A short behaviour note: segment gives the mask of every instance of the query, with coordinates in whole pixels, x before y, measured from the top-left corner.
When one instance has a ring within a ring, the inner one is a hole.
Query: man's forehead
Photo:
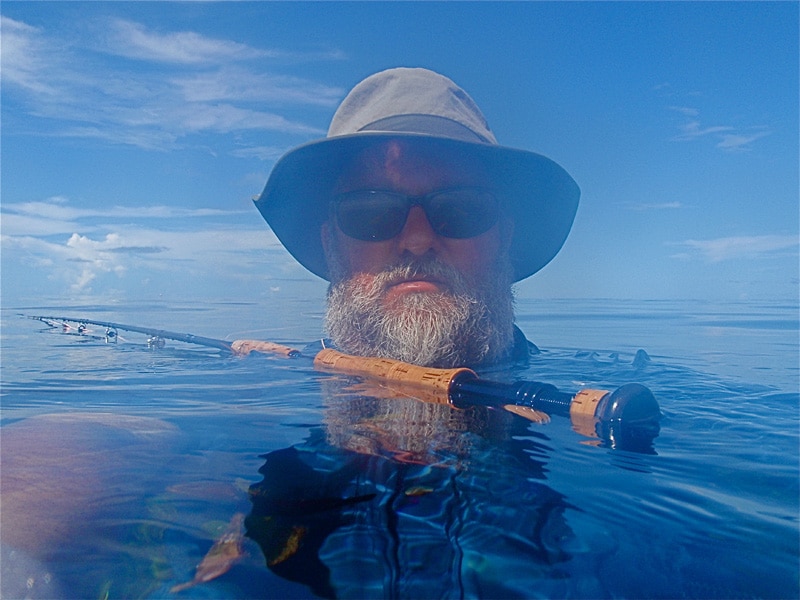
[[[412,140],[398,140],[381,141],[363,150],[352,159],[343,170],[337,188],[341,190],[364,185],[389,186],[401,188],[418,185],[424,187],[463,185],[486,185],[488,181],[484,166],[476,159],[443,147],[435,147]]]

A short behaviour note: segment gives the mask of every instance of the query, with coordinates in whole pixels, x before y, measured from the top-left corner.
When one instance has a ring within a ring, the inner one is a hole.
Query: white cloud
[[[231,155],[246,158],[256,158],[264,162],[274,161],[280,158],[286,151],[286,149],[273,146],[260,146],[256,147],[250,147],[232,151]],[[264,178],[263,174],[259,174],[257,178],[258,183],[262,185]]]
[[[674,244],[687,248],[690,252],[676,254],[672,258],[688,259],[699,254],[706,260],[713,263],[735,259],[754,259],[771,257],[797,253],[800,240],[797,235],[763,235],[759,236],[742,236],[728,237],[706,240],[688,240]]]
[[[690,107],[678,106],[671,106],[670,109],[674,111],[678,112],[688,117],[697,117],[699,114],[699,110],[695,108]]]
[[[3,254],[20,255],[22,262],[30,267],[46,269],[49,273],[48,278],[52,280],[59,280],[67,282],[71,293],[86,290],[91,282],[101,273],[113,273],[120,277],[127,269],[118,256],[107,249],[120,243],[116,234],[108,234],[104,240],[92,240],[85,236],[74,234],[63,244],[57,244],[29,236],[21,237],[2,235]]]
[[[734,128],[727,126],[723,126],[701,127],[700,122],[696,120],[692,120],[684,123],[679,127],[681,133],[672,140],[679,141],[691,140],[713,134],[731,131]]]
[[[721,140],[716,147],[728,150],[736,150],[743,149],[754,141],[770,134],[769,131],[762,130],[751,134],[725,134],[721,136]]]
[[[189,110],[184,106],[172,106],[167,115],[168,121],[179,129],[188,132],[210,131],[221,133],[260,129],[299,134],[311,134],[318,135],[324,132],[320,129],[297,122],[292,121],[278,114],[238,107],[228,104],[201,104],[194,104]]]
[[[107,122],[100,126],[65,126],[51,130],[50,135],[57,137],[80,138],[118,144],[134,146],[146,150],[162,151],[176,148],[180,136],[179,134],[154,128],[130,127],[117,123]],[[75,119],[80,120],[83,116],[77,115]]]
[[[48,98],[57,95],[60,86],[63,63],[63,55],[55,52],[48,42],[47,37],[42,30],[4,16],[0,16],[0,59],[4,87],[11,85],[23,89],[33,97]],[[50,76],[41,76],[46,73]]]
[[[335,49],[325,49],[300,53],[272,48],[256,48],[234,41],[208,37],[193,31],[158,32],[147,29],[143,24],[124,19],[111,19],[104,25],[105,31],[98,39],[100,49],[111,54],[144,61],[158,62],[177,65],[195,65],[224,64],[236,61],[275,59],[298,61],[341,60],[346,57],[342,51]]]
[[[228,217],[240,214],[252,214],[251,210],[234,211],[205,208],[184,208],[160,205],[148,206],[111,206],[99,208],[81,208],[72,206],[62,197],[54,197],[44,201],[35,201],[19,203],[3,203],[2,208],[2,230],[5,235],[18,236],[34,235],[44,236],[62,233],[71,233],[77,230],[88,231],[94,230],[95,226],[79,222],[86,219],[105,220],[155,219],[178,220],[205,218]]]
[[[117,20],[104,23],[105,29],[93,36],[90,30],[80,37],[68,38],[60,30],[44,30],[3,17],[2,60],[4,90],[15,91],[13,109],[47,120],[46,135],[88,138],[152,149],[171,149],[181,142],[191,144],[193,134],[229,134],[247,131],[270,131],[306,137],[324,135],[324,128],[288,117],[289,111],[296,106],[334,107],[343,95],[342,89],[295,77],[279,76],[265,71],[265,59],[282,55],[277,51],[254,48],[234,41],[209,38],[191,31],[155,32],[136,22]],[[313,60],[329,60],[338,56],[336,52],[318,54]],[[140,59],[134,65],[117,56]]]
[[[671,138],[671,141],[682,142],[687,142],[709,137],[717,142],[714,147],[727,151],[737,151],[748,150],[751,143],[772,133],[766,127],[754,127],[748,128],[751,133],[745,133],[737,130],[737,128],[729,125],[718,125],[704,126],[699,118],[700,112],[697,108],[678,106],[670,106],[670,110],[677,112],[684,116],[686,120],[678,125],[679,134]]]
[[[214,102],[239,101],[286,104],[301,104],[325,106],[335,106],[341,99],[343,90],[304,80],[296,77],[280,76],[267,73],[254,72],[250,69],[235,65],[224,65],[217,69],[181,75],[172,78],[171,83],[179,89],[187,102]]]
[[[684,206],[678,201],[669,201],[671,202],[653,203],[638,203],[630,202],[623,205],[630,210],[639,211],[668,210],[679,209]]]
[[[258,58],[265,58],[275,55],[269,51],[256,49],[240,43],[205,37],[195,32],[185,31],[160,33],[149,31],[141,24],[121,19],[113,19],[108,24],[106,33],[107,51],[130,58],[152,61],[182,64],[198,64],[223,63],[233,60],[244,60]]]
[[[76,223],[71,220],[67,220],[57,217],[52,218],[46,216],[31,214],[18,214],[3,212],[1,216],[1,221],[0,225],[2,229],[3,235],[16,236],[34,235],[39,236],[47,236],[59,234],[70,233],[76,229]]]
[[[195,231],[169,231],[136,227],[120,227],[113,231],[91,234],[74,232],[65,239],[51,241],[28,235],[2,235],[3,265],[20,264],[46,273],[48,279],[63,283],[71,293],[91,291],[91,286],[98,282],[103,275],[109,274],[117,279],[127,277],[130,271],[149,273],[173,273],[176,278],[191,277],[192,272],[221,279],[251,274],[253,261],[264,266],[263,272],[271,266],[267,257],[270,252],[283,252],[281,244],[267,226],[257,229],[227,228],[218,227]]]
[[[288,254],[266,224],[252,222],[252,209],[224,210],[205,208],[187,208],[159,205],[145,206],[111,205],[94,208],[75,207],[64,196],[55,196],[42,201],[7,203],[2,204],[2,251],[4,296],[25,295],[45,281],[54,295],[107,294],[114,290],[140,288],[147,280],[151,290],[165,289],[184,293],[201,280],[229,291],[232,280],[246,289],[260,290],[266,279],[301,269]]]

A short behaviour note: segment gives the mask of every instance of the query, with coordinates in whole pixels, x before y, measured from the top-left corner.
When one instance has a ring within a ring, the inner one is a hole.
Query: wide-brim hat
[[[580,191],[572,177],[558,164],[542,155],[499,145],[474,101],[450,79],[426,69],[395,68],[372,75],[358,84],[348,95],[335,113],[326,138],[302,145],[288,152],[274,166],[263,192],[255,201],[256,206],[286,249],[307,269],[326,280],[330,280],[320,232],[329,215],[329,206],[337,181],[353,159],[372,146],[401,138],[429,152],[447,152],[449,156],[463,156],[484,165],[491,186],[514,225],[509,251],[515,282],[536,273],[552,260],[564,244],[576,214]]]

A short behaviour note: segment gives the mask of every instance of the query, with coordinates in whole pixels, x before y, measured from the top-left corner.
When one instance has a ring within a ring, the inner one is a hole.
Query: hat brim
[[[278,238],[294,258],[310,271],[326,280],[330,279],[321,240],[321,227],[328,218],[328,204],[337,181],[348,162],[371,145],[392,139],[411,139],[432,149],[460,153],[477,159],[485,166],[491,182],[515,227],[509,250],[515,282],[534,274],[551,261],[563,246],[574,220],[580,195],[579,187],[569,174],[555,162],[539,154],[496,145],[475,143],[411,133],[360,132],[356,134],[327,138],[302,145],[283,156],[274,167],[263,192],[255,201],[255,205]]]

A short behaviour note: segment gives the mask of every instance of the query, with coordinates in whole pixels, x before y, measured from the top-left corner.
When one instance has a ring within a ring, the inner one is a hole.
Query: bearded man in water
[[[395,68],[368,77],[351,91],[334,115],[327,137],[290,151],[276,165],[256,205],[288,251],[310,271],[330,281],[325,326],[332,343],[345,353],[390,358],[431,367],[480,366],[527,359],[532,346],[514,323],[512,284],[537,272],[557,254],[569,233],[578,205],[579,188],[558,164],[540,155],[499,145],[474,101],[451,80],[426,69]]]

